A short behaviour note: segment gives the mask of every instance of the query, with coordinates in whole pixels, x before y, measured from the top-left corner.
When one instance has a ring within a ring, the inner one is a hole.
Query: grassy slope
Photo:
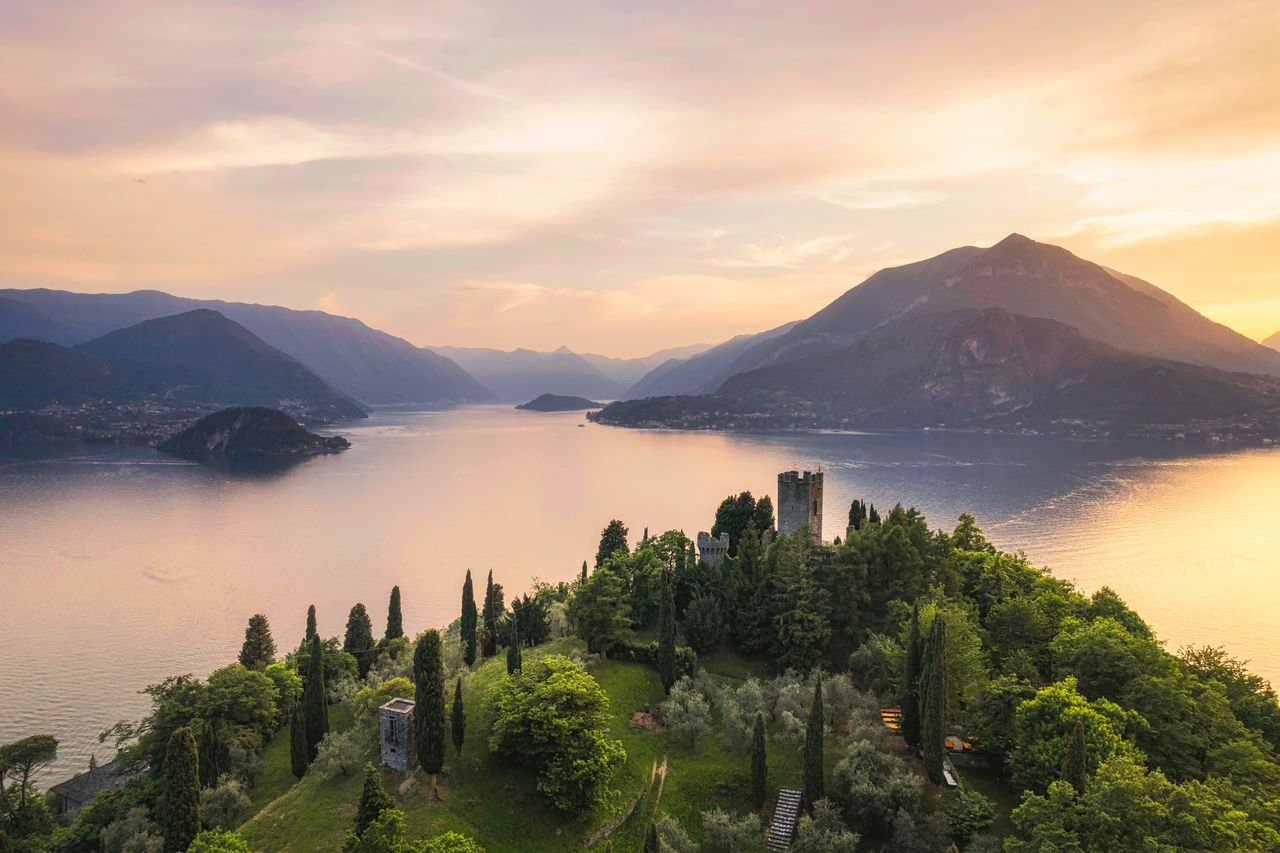
[[[628,760],[612,781],[617,793],[609,804],[578,818],[561,818],[535,790],[535,776],[523,767],[489,756],[484,739],[483,698],[505,675],[505,660],[500,656],[479,664],[463,690],[467,716],[467,740],[460,758],[451,751],[440,779],[445,801],[431,804],[419,789],[402,796],[395,789],[403,777],[389,772],[384,778],[415,837],[428,837],[451,829],[478,839],[491,852],[581,850],[585,837],[617,816],[634,796],[645,794],[634,814],[610,838],[595,845],[595,850],[633,850],[642,847],[644,830],[655,813],[656,786],[649,785],[653,764],[667,757],[669,769],[657,813],[670,813],[696,838],[700,833],[699,812],[717,806],[741,813],[748,808],[750,759],[713,734],[692,751],[669,743],[667,733],[632,730],[629,723],[634,711],[655,707],[663,695],[656,672],[648,665],[603,661],[592,672],[611,698],[612,731],[625,745]],[[256,848],[274,851],[335,850],[353,821],[361,787],[360,773],[330,782],[309,777],[285,791],[240,830]],[[268,749],[266,774],[254,791],[255,807],[261,798],[289,784],[287,732]],[[772,742],[769,757],[771,788],[800,785],[800,755]],[[745,661],[723,654],[710,656],[705,663],[714,674],[735,680],[753,670]],[[579,641],[565,638],[526,653],[526,658],[582,648]]]

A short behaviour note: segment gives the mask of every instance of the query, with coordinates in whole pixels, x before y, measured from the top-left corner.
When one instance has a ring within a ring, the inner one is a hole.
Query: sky
[[[810,314],[879,268],[920,259],[965,244],[988,245],[1015,231],[1154,282],[1207,315],[1257,339],[1280,329],[1280,4],[1273,0],[1075,0],[1067,2],[628,0],[341,2],[289,0],[161,3],[0,0],[0,285],[114,293],[142,288],[343,313],[421,344],[576,349],[625,356],[761,330]]]

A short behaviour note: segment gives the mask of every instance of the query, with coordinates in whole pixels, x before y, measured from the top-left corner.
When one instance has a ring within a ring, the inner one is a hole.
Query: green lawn
[[[701,833],[699,813],[716,805],[741,813],[749,807],[749,757],[744,751],[731,749],[718,734],[705,738],[694,752],[669,743],[667,733],[638,731],[629,725],[634,711],[654,708],[664,695],[656,671],[647,665],[604,660],[592,672],[611,699],[611,732],[624,743],[628,758],[611,783],[616,792],[609,803],[577,818],[566,818],[553,811],[535,789],[535,776],[528,769],[488,755],[483,718],[484,698],[505,675],[505,660],[500,656],[478,664],[463,692],[467,715],[467,740],[461,757],[450,751],[440,781],[444,800],[432,803],[420,788],[403,795],[396,790],[404,777],[390,771],[383,776],[414,837],[429,837],[451,829],[473,837],[493,853],[508,851],[557,851],[583,849],[583,841],[595,831],[619,817],[632,798],[644,796],[634,813],[608,838],[591,849],[627,851],[640,849],[645,831],[655,812],[672,814],[696,839]],[[290,785],[287,730],[267,750],[267,768],[253,793],[255,806],[276,794],[240,831],[256,848],[274,851],[335,851],[353,821],[363,781],[359,773],[330,782],[307,776],[300,784]],[[800,751],[772,743],[769,753],[770,787],[799,786]],[[731,679],[756,674],[749,662],[733,662],[721,651],[708,668]],[[576,639],[559,639],[526,653],[526,659],[583,648]],[[656,803],[658,784],[649,785],[654,765],[668,759],[668,771],[660,803]]]

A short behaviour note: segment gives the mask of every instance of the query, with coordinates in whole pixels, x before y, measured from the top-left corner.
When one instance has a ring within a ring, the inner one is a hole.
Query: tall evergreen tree
[[[507,670],[509,675],[521,673],[522,669],[522,657],[520,627],[517,612],[513,607],[512,620],[512,637],[507,654]]]
[[[921,738],[926,772],[936,785],[942,783],[943,760],[948,694],[946,655],[946,633],[945,620],[939,612],[934,618],[922,653],[921,696]]]
[[[291,769],[294,776],[300,780],[309,766],[305,722],[304,707],[302,702],[295,702],[290,721],[290,753]]]
[[[913,607],[903,676],[901,701],[901,732],[908,745],[918,748],[920,744],[920,674],[922,647],[919,625],[919,605],[918,600]]]
[[[372,632],[372,622],[363,603],[357,603],[350,611],[344,638],[343,649],[357,660],[359,678],[364,679],[377,655]]]
[[[261,669],[274,661],[277,650],[267,618],[264,614],[254,614],[249,620],[239,658],[240,663],[249,669]]]
[[[364,783],[355,821],[355,832],[357,836],[363,835],[370,825],[386,810],[393,807],[393,800],[383,786],[381,773],[370,761],[366,765]]]
[[[662,570],[662,594],[659,611],[659,632],[656,664],[665,691],[669,693],[677,678],[676,667],[675,610],[671,570]]]
[[[1083,794],[1088,777],[1086,733],[1084,724],[1082,720],[1077,720],[1070,740],[1064,755],[1061,770],[1061,778],[1071,784],[1078,794]]]
[[[419,763],[424,771],[433,776],[442,770],[446,745],[443,677],[440,634],[433,629],[420,634],[415,649],[413,673],[416,687],[414,712],[415,742]]]
[[[452,711],[452,738],[456,753],[460,755],[464,743],[465,729],[465,714],[462,691],[462,680],[460,676],[456,683]]]
[[[643,853],[661,853],[661,849],[655,823],[651,821],[648,828],[644,845]]]
[[[404,636],[400,588],[396,584],[391,590],[389,602],[385,638],[390,641]]]
[[[765,558],[759,532],[752,519],[745,529],[736,554],[728,568],[727,596],[731,633],[735,647],[742,653],[749,654],[761,651],[768,646],[768,616],[766,607],[768,594],[765,583]]]
[[[308,609],[306,624],[306,630],[304,638],[304,644],[309,644],[313,638],[318,637],[317,623],[316,618],[316,609],[313,603]]]
[[[186,850],[200,830],[200,802],[199,759],[195,740],[189,727],[182,727],[173,731],[167,743],[160,775],[159,794],[155,810],[155,816],[163,837],[165,851],[175,853]]]
[[[758,500],[751,520],[757,529],[757,534],[771,530],[775,527],[775,521],[774,508],[770,496],[764,495]]]
[[[602,532],[596,556],[595,567],[599,568],[609,556],[618,551],[629,554],[629,547],[627,539],[629,530],[620,520],[612,519]]]
[[[870,504],[868,511],[867,521],[871,524],[876,525],[881,525],[881,517],[873,504]]]
[[[767,768],[765,726],[764,715],[758,711],[754,719],[751,755],[751,789],[753,810],[760,811],[764,806],[767,794]]]
[[[584,560],[581,568],[580,583],[586,583],[588,576],[588,565],[586,560]]]
[[[808,714],[803,752],[802,782],[804,807],[809,810],[815,802],[824,797],[824,750],[825,716],[823,704],[822,681],[821,672],[817,672],[815,684],[814,697]]]
[[[493,657],[497,651],[497,622],[498,616],[496,604],[492,569],[488,574],[486,593],[483,606],[482,616],[483,622],[482,653],[485,658]]]
[[[309,764],[315,759],[319,744],[329,730],[327,711],[327,700],[324,676],[323,652],[319,636],[314,636],[311,641],[307,662],[302,701],[303,708],[307,763]]]
[[[461,636],[464,660],[468,668],[475,663],[477,648],[477,614],[471,573],[468,568],[465,579],[462,593],[461,616]]]

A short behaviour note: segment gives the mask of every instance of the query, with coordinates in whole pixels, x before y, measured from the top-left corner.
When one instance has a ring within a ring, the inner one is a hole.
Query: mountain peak
[[[558,354],[564,354],[575,355],[576,353],[565,345],[562,345],[553,351]]]
[[[1036,241],[1016,232],[1012,232],[993,246],[992,248],[1003,247],[1026,246],[1036,245]]]

